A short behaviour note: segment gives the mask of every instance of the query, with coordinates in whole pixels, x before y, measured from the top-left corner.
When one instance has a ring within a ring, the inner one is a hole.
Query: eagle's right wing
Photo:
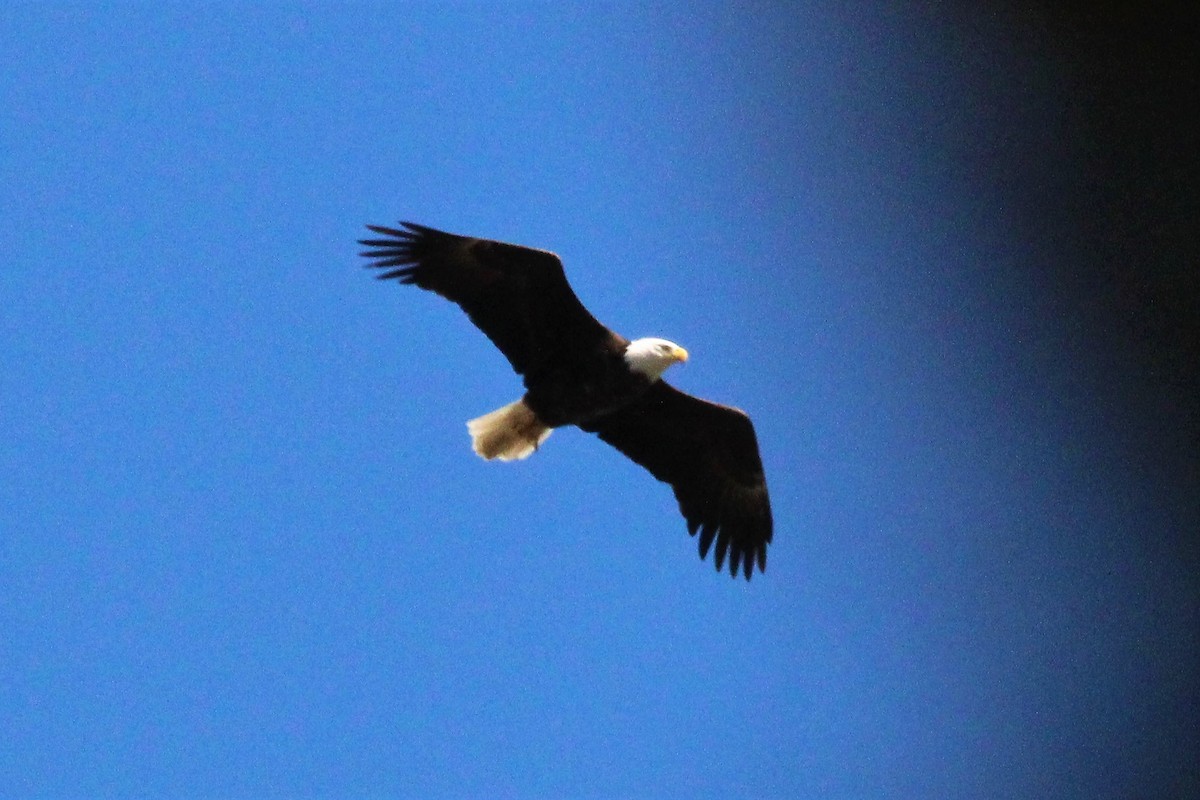
[[[773,537],[773,523],[766,483],[754,428],[748,416],[742,411],[696,398],[659,380],[634,404],[579,427],[594,433],[672,487],[691,535],[699,534],[699,550],[702,560],[715,541],[714,565],[720,570],[728,553],[730,574],[736,576],[740,569],[749,581],[756,562],[760,571],[765,571],[767,548]]]

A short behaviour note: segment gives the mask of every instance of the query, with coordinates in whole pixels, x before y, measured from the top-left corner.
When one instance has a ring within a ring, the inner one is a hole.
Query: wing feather
[[[496,241],[466,237],[403,221],[400,229],[368,224],[366,228],[382,237],[358,240],[367,248],[360,255],[372,260],[367,266],[383,270],[377,278],[398,280],[436,293],[460,306],[508,359],[517,373],[526,375],[551,359],[563,357],[565,348],[579,347],[611,337],[611,332],[601,324],[583,306],[568,283],[560,260],[554,253]]]
[[[754,428],[748,416],[739,410],[696,398],[659,381],[635,404],[579,427],[594,433],[673,488],[690,535],[698,535],[699,556],[704,560],[715,542],[714,565],[719,572],[728,560],[730,574],[736,576],[740,570],[749,581],[756,563],[760,572],[765,570],[768,545],[774,534],[768,493]]]

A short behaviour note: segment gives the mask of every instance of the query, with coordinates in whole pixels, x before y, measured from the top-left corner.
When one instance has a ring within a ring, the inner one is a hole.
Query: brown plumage
[[[556,427],[575,425],[598,436],[672,487],[690,533],[698,536],[701,559],[715,543],[714,562],[719,571],[728,558],[729,572],[750,578],[756,563],[764,571],[773,526],[767,490],[753,424],[742,411],[699,399],[671,387],[658,377],[669,364],[686,359],[686,350],[660,339],[628,340],[600,324],[579,301],[565,277],[561,261],[551,252],[483,239],[464,237],[405,222],[402,229],[367,225],[383,238],[361,240],[371,267],[384,270],[379,276],[433,291],[459,305],[523,376],[526,393],[520,400],[470,423],[475,451],[486,458],[517,459],[530,455]]]

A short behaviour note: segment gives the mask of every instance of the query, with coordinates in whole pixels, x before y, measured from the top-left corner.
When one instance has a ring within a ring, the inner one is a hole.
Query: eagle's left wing
[[[434,292],[459,305],[509,360],[517,374],[527,375],[553,359],[563,359],[613,337],[612,332],[598,322],[582,304],[567,281],[560,258],[550,252],[497,241],[462,236],[403,221],[401,229],[372,225],[366,226],[382,238],[359,240],[369,248],[360,254],[371,260],[368,266],[383,270],[377,277],[414,285]]]
[[[699,552],[703,560],[715,540],[714,564],[719,571],[728,553],[730,574],[736,576],[740,568],[749,581],[756,562],[760,571],[765,570],[768,543],[773,539],[773,525],[768,493],[754,428],[748,416],[740,410],[702,400],[658,381],[636,403],[580,427],[595,434],[652,473],[656,478],[671,485],[691,535],[699,534]]]

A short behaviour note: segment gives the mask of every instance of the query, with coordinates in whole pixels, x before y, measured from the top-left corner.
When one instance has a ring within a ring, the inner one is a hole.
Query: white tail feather
[[[468,422],[467,426],[472,438],[472,447],[475,453],[487,460],[498,459],[502,461],[520,460],[529,457],[552,432],[551,428],[543,424],[523,400],[519,400]]]

